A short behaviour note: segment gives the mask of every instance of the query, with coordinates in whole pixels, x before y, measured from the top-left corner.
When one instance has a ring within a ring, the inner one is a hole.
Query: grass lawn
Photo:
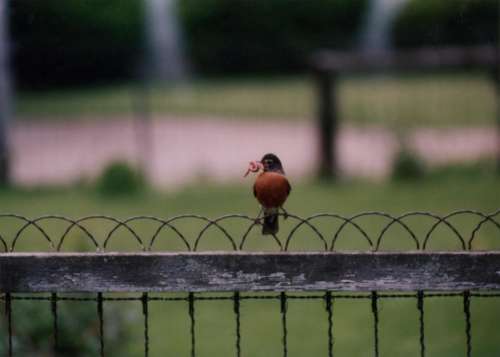
[[[396,215],[409,211],[428,210],[440,215],[466,208],[488,213],[500,208],[500,179],[477,170],[465,172],[459,171],[443,172],[419,182],[374,184],[359,182],[333,185],[304,183],[296,183],[286,208],[292,213],[305,216],[320,212],[333,212],[347,216],[364,211],[383,211]],[[250,180],[241,186],[222,187],[202,185],[174,193],[151,193],[118,199],[105,199],[88,189],[43,189],[31,191],[14,190],[0,191],[1,211],[16,213],[32,217],[48,214],[63,214],[74,218],[98,213],[123,218],[135,215],[153,215],[165,218],[180,214],[191,213],[214,217],[231,213],[256,214],[257,207],[250,192]],[[425,299],[427,356],[465,356],[465,329],[461,297]],[[244,300],[241,305],[242,356],[282,356],[279,300]],[[380,301],[380,354],[386,356],[418,356],[418,313],[415,299],[393,299]],[[334,352],[336,356],[373,356],[372,318],[370,300],[335,300],[334,305]],[[289,356],[327,356],[327,318],[323,300],[291,300],[288,306]],[[189,318],[187,302],[150,302],[150,326],[151,356],[190,356]],[[231,301],[202,301],[195,304],[196,318],[197,356],[235,356],[235,347],[233,306]],[[473,354],[479,356],[493,356],[500,348],[498,337],[498,317],[500,313],[500,299],[473,298],[471,306],[472,312]],[[123,344],[129,356],[142,356],[143,320],[140,302],[108,302],[104,307],[106,315],[105,329],[107,338],[113,337],[113,314],[125,314],[131,336]],[[491,224],[485,224],[474,242],[474,249],[500,249],[500,232]],[[414,249],[408,234],[398,227],[388,230],[382,249]],[[460,245],[445,226],[436,230],[430,249],[460,249]],[[300,228],[291,249],[322,249],[321,242],[306,227]],[[17,251],[48,249],[47,243],[31,228],[21,237]],[[346,229],[339,241],[338,249],[368,249],[367,244],[354,229]],[[199,249],[230,249],[230,245],[216,229],[210,229]],[[109,250],[135,250],[137,246],[127,231],[119,229]],[[277,249],[271,241],[255,231],[248,239],[247,249]],[[64,250],[91,249],[90,244],[80,232],[72,231]],[[176,225],[192,243],[203,224],[187,220]],[[406,222],[421,238],[434,222],[425,218],[411,218]],[[159,237],[155,250],[183,248],[166,230]],[[358,223],[375,237],[385,223],[383,219],[361,218]],[[478,219],[460,216],[450,220],[467,237]],[[19,224],[9,219],[0,219],[0,229],[3,237],[10,242]],[[111,226],[89,221],[86,226],[99,240],[103,240]],[[339,222],[318,219],[315,223],[329,240]],[[236,238],[247,226],[239,221],[228,221],[222,225]],[[132,225],[142,236],[149,237],[158,225],[144,222]],[[52,235],[62,234],[66,225],[42,221],[43,227]],[[282,221],[281,240],[290,231],[293,221]],[[19,308],[15,312],[20,315],[23,310]]]
[[[393,76],[386,75],[345,77],[339,81],[339,99],[341,116],[347,123],[359,125],[410,126],[493,125],[495,118],[495,96],[492,82],[486,74],[478,73],[436,74]],[[315,89],[310,77],[286,77],[280,78],[229,79],[195,80],[191,84],[170,88],[155,87],[151,92],[152,110],[158,114],[169,114],[181,116],[214,116],[240,120],[253,119],[311,120],[315,112]],[[20,93],[17,102],[17,113],[21,118],[54,117],[65,119],[83,116],[92,117],[130,115],[138,105],[137,88],[130,85],[118,85],[111,87],[51,91],[44,93]]]

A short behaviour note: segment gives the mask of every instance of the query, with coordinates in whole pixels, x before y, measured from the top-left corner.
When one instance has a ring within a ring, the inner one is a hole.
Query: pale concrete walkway
[[[93,179],[110,160],[123,159],[137,163],[143,152],[151,158],[148,170],[154,185],[164,188],[174,188],[201,178],[216,182],[240,181],[249,160],[259,159],[264,152],[275,152],[282,158],[288,175],[295,179],[313,174],[316,166],[317,148],[315,129],[312,124],[280,121],[244,121],[210,118],[160,118],[152,121],[150,139],[145,147],[138,145],[138,128],[131,118],[115,119],[68,121],[19,121],[12,127],[11,143],[13,158],[13,176],[16,183],[29,185],[69,183],[83,179]],[[472,160],[493,156],[498,149],[495,130],[487,127],[479,128],[432,129],[425,128],[416,130],[409,135],[409,146],[431,165]],[[338,147],[341,171],[345,175],[381,179],[390,172],[391,163],[399,145],[391,132],[385,129],[344,127],[340,132]]]

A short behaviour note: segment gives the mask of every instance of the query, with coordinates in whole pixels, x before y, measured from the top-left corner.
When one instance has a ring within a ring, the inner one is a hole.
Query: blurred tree
[[[10,2],[11,33],[14,41],[13,58],[16,81],[23,87],[44,87],[63,84],[88,83],[130,77],[136,70],[142,58],[143,42],[143,5],[141,0],[78,0],[70,1],[48,0],[18,0]]]
[[[7,7],[5,1],[0,1],[0,186],[7,185],[9,182],[9,159],[7,139],[7,128],[10,111],[10,101],[11,97],[9,71],[9,51],[8,30],[7,32],[8,24]]]
[[[499,39],[499,30],[500,16],[498,0],[411,0],[401,12],[394,24],[392,33],[395,45],[401,47],[412,47],[438,45],[463,45],[486,44],[497,44]]]
[[[311,51],[321,47],[336,48],[348,48],[354,45],[366,6],[368,0],[316,0],[312,1],[294,0],[204,0],[180,0],[181,19],[185,29],[189,56],[197,69],[207,73],[284,72],[305,68],[307,57]]]
[[[368,0],[317,0],[313,1],[291,0],[179,0],[180,23],[184,28],[190,62],[203,73],[286,72],[305,68],[307,56],[318,47],[347,48],[354,45]],[[23,87],[46,87],[56,85],[91,83],[99,81],[130,78],[141,62],[145,46],[144,3],[140,0],[79,0],[63,2],[56,0],[17,0],[11,2],[11,29],[15,43],[13,56],[17,81]]]

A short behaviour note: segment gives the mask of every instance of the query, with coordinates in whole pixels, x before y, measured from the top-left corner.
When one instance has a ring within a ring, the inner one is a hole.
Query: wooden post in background
[[[319,154],[319,179],[335,179],[338,174],[337,170],[336,149],[337,126],[338,116],[336,92],[336,81],[337,77],[336,73],[318,70],[314,72],[317,88],[318,108],[317,116],[318,120]]]
[[[8,12],[7,0],[0,0],[0,187],[9,184],[9,164],[8,141],[7,135],[8,123],[11,110],[10,100],[11,101],[10,81],[9,70],[9,60],[8,21],[7,10]]]
[[[152,171],[154,156],[153,140],[152,105],[152,99],[153,85],[149,75],[143,69],[142,77],[138,82],[138,84],[131,93],[131,97],[133,105],[134,119],[134,128],[137,152],[137,165],[140,172],[148,182],[152,179]]]
[[[499,135],[499,146],[497,158],[497,165],[500,173],[500,85],[499,72],[500,60],[499,47],[488,46],[425,48],[396,52],[363,53],[357,52],[343,52],[324,50],[319,50],[311,56],[310,66],[314,74],[314,82],[317,92],[317,119],[320,162],[319,173],[320,177],[330,179],[338,177],[338,170],[336,150],[336,140],[339,115],[336,93],[336,80],[340,74],[376,72],[384,70],[401,73],[410,72],[421,73],[431,71],[445,71],[478,68],[485,70],[495,68],[495,81],[498,110],[497,119]]]

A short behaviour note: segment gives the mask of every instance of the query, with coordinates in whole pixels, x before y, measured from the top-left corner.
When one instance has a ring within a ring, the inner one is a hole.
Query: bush
[[[292,0],[180,0],[181,20],[185,30],[190,58],[197,69],[207,73],[282,72],[305,68],[306,58],[313,50],[321,47],[338,48],[348,48],[357,34],[367,4],[367,0],[316,0],[312,1]]]
[[[406,150],[401,150],[398,154],[395,160],[393,165],[392,178],[395,180],[409,180],[421,178],[424,174],[424,167],[421,161],[415,155],[411,153]]]
[[[53,356],[53,318],[50,312],[50,306],[48,302],[36,301],[14,301],[12,305],[14,330],[13,343],[13,356]],[[87,357],[99,355],[99,334],[96,307],[95,303],[89,302],[74,303],[76,302],[64,303],[59,302],[58,307],[58,324],[60,356]],[[106,354],[113,356],[127,355],[123,341],[127,341],[130,337],[130,331],[123,316],[123,311],[119,312],[117,308],[109,304],[105,309],[113,311],[107,316],[113,316],[113,319],[106,319]],[[0,326],[0,334],[3,340],[0,344],[0,356],[7,356],[7,346],[5,342],[7,338],[6,324],[3,320]]]
[[[15,75],[19,85],[23,87],[45,87],[64,84],[88,83],[130,76],[136,70],[142,53],[143,31],[143,21],[142,0],[77,0],[71,1],[49,0],[38,1],[24,0],[10,1],[10,24],[13,41],[13,61],[15,69]]]
[[[109,165],[103,172],[97,183],[98,192],[106,196],[119,196],[137,193],[144,189],[145,183],[143,175],[131,168],[127,163],[121,162],[116,162]]]
[[[412,47],[442,45],[457,45],[494,44],[498,43],[498,27],[499,21],[498,0],[411,0],[402,11],[394,23],[392,33],[394,42],[397,47]]]

